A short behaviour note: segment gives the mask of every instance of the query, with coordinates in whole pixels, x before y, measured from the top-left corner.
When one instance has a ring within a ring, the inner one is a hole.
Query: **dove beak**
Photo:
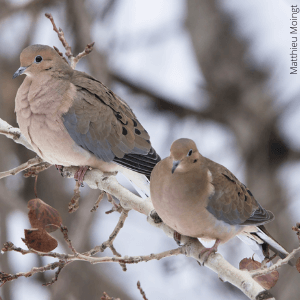
[[[26,67],[21,67],[14,73],[13,78],[14,79],[20,75],[24,73],[24,71],[28,68]]]
[[[181,161],[179,160],[177,161],[173,161],[172,174],[174,173],[176,168],[177,168]]]

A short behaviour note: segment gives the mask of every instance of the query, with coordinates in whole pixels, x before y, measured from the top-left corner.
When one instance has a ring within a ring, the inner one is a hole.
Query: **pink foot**
[[[203,262],[203,266],[205,262],[207,262],[208,259],[211,254],[212,253],[213,253],[217,252],[218,248],[219,245],[221,241],[218,239],[217,239],[214,245],[210,248],[206,248],[202,250],[199,256],[200,259],[204,253]]]
[[[62,173],[63,171],[63,165],[55,165],[56,169],[60,172]]]
[[[181,243],[181,234],[174,230],[174,232],[173,237],[176,242],[180,247]]]
[[[79,182],[80,185],[82,185],[84,177],[86,173],[89,168],[89,166],[81,166],[76,172],[74,176],[74,179]]]

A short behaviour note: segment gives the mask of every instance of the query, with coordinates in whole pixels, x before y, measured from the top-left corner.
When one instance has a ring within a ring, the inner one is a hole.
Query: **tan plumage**
[[[257,226],[273,221],[274,217],[272,213],[263,209],[255,199],[250,191],[227,169],[223,166],[204,157],[200,154],[194,142],[188,139],[179,139],[172,144],[170,151],[170,156],[164,159],[156,165],[151,174],[150,189],[151,197],[155,210],[164,222],[179,233],[184,235],[208,239],[215,239],[219,242],[224,243],[236,235],[243,233],[255,232],[262,231]],[[286,255],[287,253],[279,244],[277,251]],[[272,244],[272,251],[274,247]]]
[[[14,74],[14,78],[22,74],[27,75],[17,93],[15,109],[19,126],[21,131],[32,145],[35,151],[45,160],[51,163],[65,166],[74,165],[86,165],[106,171],[120,171],[125,170],[120,165],[138,172],[149,177],[154,166],[160,159],[151,145],[148,134],[127,104],[99,81],[85,73],[74,70],[60,57],[56,51],[48,46],[40,45],[33,45],[24,49],[20,56],[21,66],[18,71]]]

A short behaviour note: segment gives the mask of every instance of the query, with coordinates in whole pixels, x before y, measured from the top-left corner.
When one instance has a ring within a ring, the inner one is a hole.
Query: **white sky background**
[[[188,34],[181,27],[185,17],[185,0],[122,0],[113,19],[108,22],[106,27],[94,26],[92,35],[97,47],[106,49],[111,44],[111,35],[118,46],[109,56],[109,63],[114,70],[136,82],[153,89],[159,94],[170,98],[187,106],[200,109],[205,106],[207,100],[204,94],[202,104],[195,97],[198,87],[204,84],[202,76],[198,68]],[[236,33],[249,41],[250,49],[247,59],[251,64],[268,68],[271,73],[269,88],[277,102],[279,110],[282,105],[293,101],[292,109],[282,119],[282,133],[295,149],[300,149],[299,127],[300,123],[299,113],[300,75],[289,75],[291,38],[290,31],[291,4],[295,4],[300,1],[266,0],[241,1],[237,0],[222,0],[222,8],[236,19]],[[148,299],[242,299],[241,294],[219,293],[224,284],[219,281],[216,274],[205,268],[200,268],[195,261],[182,257],[168,259],[128,266],[128,271],[124,273],[118,265],[107,264],[95,266],[112,270],[111,277],[132,295],[132,299],[141,299],[135,283],[140,280]],[[242,161],[236,149],[234,136],[226,129],[212,122],[200,123],[192,119],[186,119],[179,122],[173,117],[157,113],[149,116],[148,101],[132,94],[121,86],[114,86],[113,90],[126,100],[150,134],[152,143],[157,151],[163,157],[167,156],[171,142],[180,137],[188,137],[195,140],[201,153],[229,168],[242,182],[244,178]],[[130,212],[129,217],[115,243],[116,248],[124,255],[139,255],[153,253],[177,247],[175,242],[168,238],[159,230],[148,225],[144,217],[135,212]],[[300,164],[283,167],[279,175],[286,185],[292,199],[291,216],[296,220],[299,213],[299,180]],[[47,289],[40,286],[30,279],[18,279],[14,283],[14,299],[21,300],[49,299]],[[219,248],[222,255],[236,266],[241,259],[252,255],[252,251],[236,238]],[[45,17],[41,16],[33,43],[39,43],[60,46],[57,39]],[[102,206],[97,221],[93,228],[95,238],[101,228],[101,237],[108,236],[117,222],[118,214],[104,215],[106,208]],[[26,217],[14,214],[8,227],[12,229],[9,239],[18,245],[24,229],[28,227]],[[32,257],[25,262],[25,257],[18,254],[10,253],[15,271],[29,270],[37,261]],[[0,39],[12,44],[11,38],[24,24],[24,20],[15,23],[9,32],[1,30]],[[62,11],[50,11],[63,29]],[[161,40],[147,43],[147,37],[151,32],[154,36],[161,31]],[[90,8],[95,11],[98,7],[90,0]],[[5,47],[11,51],[21,51],[16,47]],[[6,51],[2,47],[0,42],[0,51]],[[21,13],[16,19],[24,17]],[[103,241],[92,241],[98,244]]]

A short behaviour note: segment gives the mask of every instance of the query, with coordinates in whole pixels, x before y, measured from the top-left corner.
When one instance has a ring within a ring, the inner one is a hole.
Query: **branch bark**
[[[21,132],[19,128],[15,128],[10,125],[5,121],[1,119],[0,120],[0,134],[2,134],[9,138],[14,140],[15,142],[24,146],[28,149],[32,151],[34,151],[32,147]]]
[[[39,157],[37,156],[34,158],[33,158],[19,166],[10,170],[4,172],[0,172],[0,179],[13,175],[15,175],[22,171],[23,171],[31,167],[39,164],[45,161]]]

